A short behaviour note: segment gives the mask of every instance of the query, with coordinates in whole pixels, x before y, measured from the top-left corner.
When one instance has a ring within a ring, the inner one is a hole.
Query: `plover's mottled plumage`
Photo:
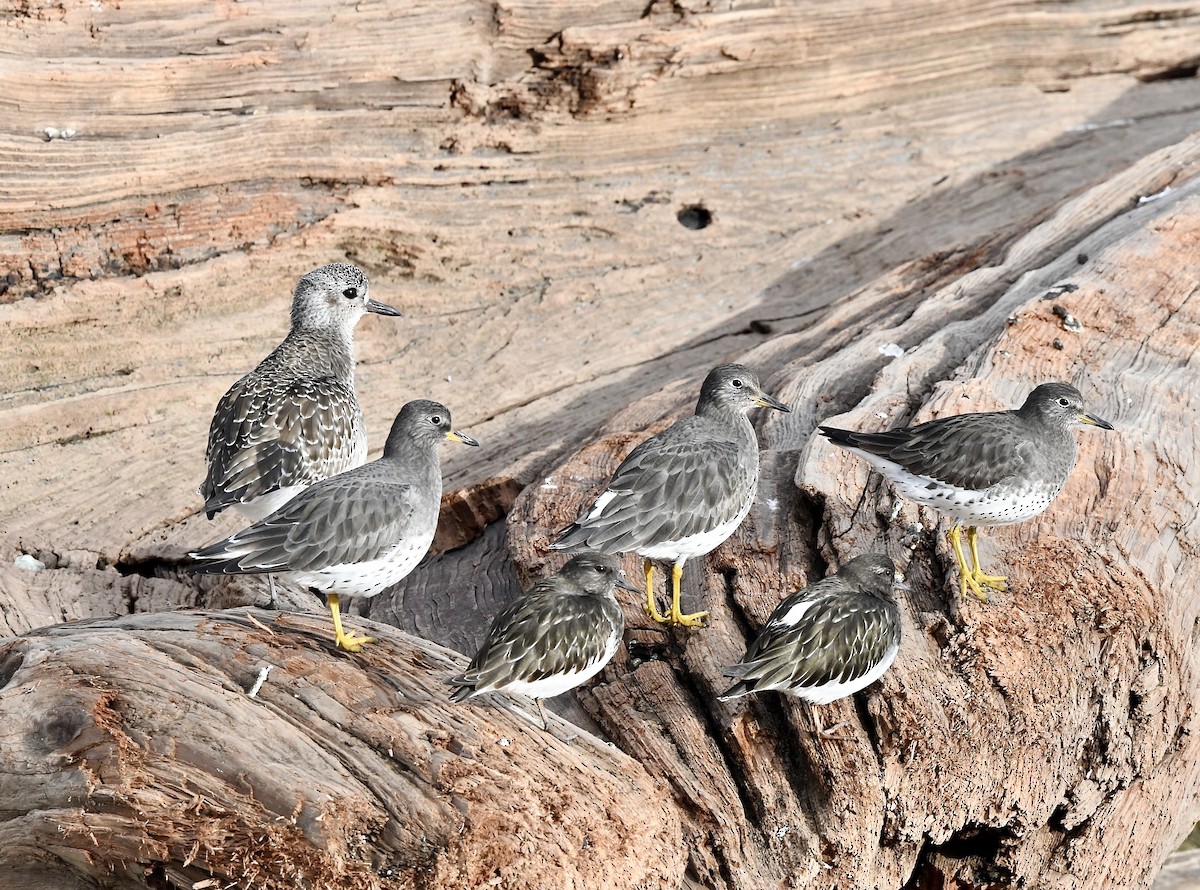
[[[190,554],[196,561],[193,571],[212,573],[272,573],[326,593],[333,618],[338,647],[357,652],[369,639],[342,632],[339,611],[339,596],[373,596],[404,578],[427,552],[437,526],[442,488],[437,445],[446,439],[476,446],[476,441],[452,428],[449,409],[435,401],[417,400],[405,405],[395,419],[380,459],[313,484],[269,516],[219,542]]]
[[[644,558],[648,615],[658,622],[699,626],[707,613],[681,614],[679,585],[684,561],[710,552],[730,536],[751,509],[757,487],[759,454],[756,434],[745,413],[757,405],[789,412],[789,407],[763,392],[753,371],[741,365],[729,364],[716,367],[705,378],[694,416],[687,417],[637,445],[621,463],[610,482],[581,518],[565,529],[552,546],[557,549],[585,546],[612,553],[635,552]],[[652,591],[654,559],[672,561],[672,606],[668,616],[659,614]]]
[[[954,415],[913,426],[877,433],[854,432],[822,425],[819,429],[830,441],[865,458],[893,483],[903,497],[934,508],[954,519],[949,535],[960,570],[962,594],[969,588],[984,599],[983,586],[1003,589],[1005,578],[983,573],[977,555],[977,528],[1022,522],[1044,511],[1062,489],[1076,461],[1076,443],[1072,430],[1081,423],[1111,430],[1113,425],[1084,410],[1082,397],[1076,388],[1064,383],[1047,383],[1034,388],[1019,410]],[[965,526],[974,568],[968,567],[961,545],[960,526]]]
[[[892,560],[885,555],[874,553],[857,556],[838,572],[786,597],[776,608],[739,663],[724,670],[725,676],[738,679],[719,699],[726,700],[754,692],[777,690],[819,705],[849,696],[876,681],[894,661],[901,641],[900,612],[891,591],[898,580]]]
[[[396,316],[396,309],[370,299],[366,275],[355,265],[334,262],[305,274],[297,283],[293,296],[290,333],[256,368],[237,381],[220,400],[211,422],[206,453],[207,474],[200,491],[208,518],[232,505],[253,522],[271,513],[309,485],[364,463],[367,453],[365,424],[354,390],[353,328],[365,312]]]
[[[605,666],[619,647],[624,627],[623,614],[613,595],[615,586],[637,591],[624,582],[617,558],[596,551],[583,551],[573,555],[560,571],[542,580],[522,596],[507,605],[495,619],[481,647],[466,670],[447,682],[457,687],[450,697],[457,702],[484,693],[498,691],[521,694],[537,699],[553,697],[585,683]]]

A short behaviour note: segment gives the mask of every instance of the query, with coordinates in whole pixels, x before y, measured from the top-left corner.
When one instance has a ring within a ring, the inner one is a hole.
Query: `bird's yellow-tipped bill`
[[[1097,426],[1102,429],[1109,430],[1114,430],[1113,425],[1107,421],[1093,414],[1085,412],[1081,412],[1077,415],[1080,423]]]
[[[446,433],[445,437],[447,441],[460,443],[471,446],[479,446],[478,441],[458,430],[451,430]]]
[[[756,396],[754,400],[756,406],[772,408],[789,414],[792,409],[774,397],[760,391]]]

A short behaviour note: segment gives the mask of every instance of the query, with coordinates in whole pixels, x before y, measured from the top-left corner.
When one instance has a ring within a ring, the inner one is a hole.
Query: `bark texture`
[[[1195,604],[1196,554],[1195,394],[1200,378],[1192,360],[1200,335],[1196,279],[1189,270],[1200,227],[1200,140],[1193,138],[1156,154],[1069,203],[1012,245],[999,261],[933,288],[892,275],[835,307],[812,329],[768,342],[745,358],[773,372],[765,386],[798,409],[791,415],[763,418],[762,438],[771,455],[755,513],[688,581],[692,607],[712,610],[711,629],[661,637],[657,661],[625,662],[589,693],[588,707],[611,738],[667,775],[691,819],[693,871],[738,887],[801,876],[804,886],[1143,886],[1190,827],[1197,791]],[[947,414],[1016,406],[1035,383],[1053,379],[1075,381],[1094,410],[1118,426],[1115,435],[1080,435],[1077,469],[1052,509],[1028,524],[987,532],[983,558],[1008,573],[1013,589],[986,602],[958,601],[953,561],[933,514],[902,501],[862,463],[812,434],[819,419],[854,428],[884,428]],[[722,705],[720,667],[733,662],[782,596],[866,549],[887,549],[910,579],[902,654],[888,676],[861,698],[828,706],[824,722],[846,721],[855,728],[848,741],[830,743],[811,735],[803,706],[772,696]],[[665,401],[657,398],[613,418],[608,435],[555,469],[550,484],[527,489],[509,520],[514,551],[527,564],[540,563],[547,538],[641,437],[628,432],[659,421]],[[1063,328],[1062,309],[1084,325],[1078,334]],[[882,353],[888,343],[905,349],[898,359]]]
[[[0,369],[0,633],[0,869],[18,887],[611,887],[1143,887],[1200,814],[1196,691],[1197,405],[1195,259],[1200,221],[1197,3],[958,4],[452,3],[177,3],[158,8],[75,1],[9,4],[0,47],[11,102],[1,122]],[[382,640],[362,658],[334,652],[318,599],[285,587],[282,616],[247,608],[266,599],[261,579],[196,580],[178,570],[183,552],[240,527],[199,514],[204,435],[217,397],[282,337],[295,278],[342,257],[367,269],[374,294],[406,314],[360,324],[358,388],[375,449],[403,401],[437,397],[485,447],[446,454],[447,493],[435,553],[398,588],[365,606]],[[617,748],[557,721],[548,735],[495,704],[448,705],[442,681],[503,603],[560,561],[544,548],[634,444],[691,408],[705,370],[730,358],[746,361],[795,412],[762,419],[763,475],[758,504],[733,539],[686,571],[686,606],[713,610],[707,630],[664,634],[627,602],[627,644],[591,688],[552,705]],[[984,559],[1010,574],[1012,592],[961,604],[937,516],[902,502],[861,463],[812,436],[820,420],[867,428],[1017,404],[1035,383],[1071,379],[1116,433],[1081,432],[1079,462],[1063,494],[1042,518],[984,537]],[[720,705],[721,675],[781,597],[865,549],[887,549],[909,572],[902,656],[876,687],[821,712],[824,723],[849,723],[838,743],[812,736],[808,709],[774,695]]]

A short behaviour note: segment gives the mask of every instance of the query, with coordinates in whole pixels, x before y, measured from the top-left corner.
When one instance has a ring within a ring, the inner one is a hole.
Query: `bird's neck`
[[[736,410],[720,405],[709,404],[697,406],[697,415],[716,422],[729,429],[736,431],[736,435],[742,440],[751,442],[757,445],[757,438],[753,426],[744,410]]]
[[[426,441],[414,441],[406,435],[392,433],[387,440],[381,459],[391,461],[404,467],[407,481],[431,484],[437,491],[441,491],[441,476],[437,445]]]
[[[323,329],[317,330],[294,326],[281,346],[295,352],[306,361],[314,374],[321,376],[332,376],[353,382],[355,362],[352,337],[349,332],[338,329]]]
[[[695,413],[699,416],[723,422],[731,425],[738,424],[751,427],[745,410],[733,409],[725,405],[713,402],[703,402],[698,404]]]

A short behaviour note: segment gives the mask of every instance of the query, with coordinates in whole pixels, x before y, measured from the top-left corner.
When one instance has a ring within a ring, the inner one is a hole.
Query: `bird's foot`
[[[695,613],[687,614],[682,613],[678,603],[672,603],[672,608],[670,613],[663,622],[674,626],[697,627],[705,627],[707,624],[708,611],[700,611]]]
[[[370,644],[375,642],[375,638],[369,636],[357,634],[351,631],[338,634],[335,641],[338,648],[351,653],[360,653],[366,645]]]
[[[984,573],[977,568],[972,574],[974,579],[978,584],[1000,591],[1004,591],[1008,589],[1006,576],[989,575]]]
[[[664,614],[658,610],[656,601],[653,596],[649,596],[643,606],[643,609],[648,618],[660,624],[665,624],[672,623],[669,615]]]
[[[966,599],[968,591],[973,592],[981,601],[986,602],[988,598],[983,586],[977,581],[970,571],[960,571],[960,599]]]
[[[818,724],[817,731],[818,738],[834,741],[840,741],[848,738],[840,731],[850,725],[847,721],[842,721],[830,727],[824,728]]]

